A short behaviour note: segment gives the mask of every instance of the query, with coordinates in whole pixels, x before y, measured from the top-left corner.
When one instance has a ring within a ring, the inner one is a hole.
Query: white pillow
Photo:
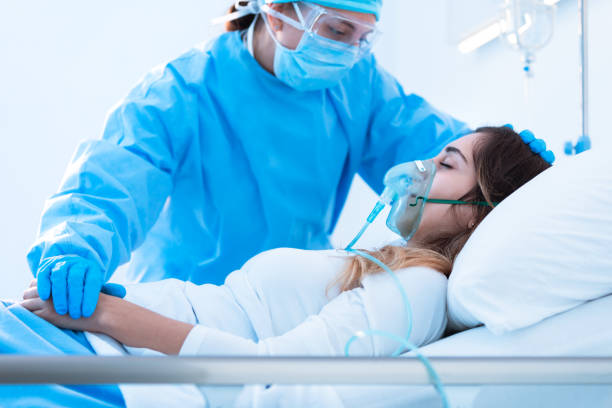
[[[553,166],[518,190],[493,210],[478,227],[457,258],[448,286],[449,325],[455,329],[464,329],[484,324],[494,333],[499,334],[531,325],[553,315],[570,309],[584,302],[612,293],[612,172],[610,155],[604,151],[589,151]]]

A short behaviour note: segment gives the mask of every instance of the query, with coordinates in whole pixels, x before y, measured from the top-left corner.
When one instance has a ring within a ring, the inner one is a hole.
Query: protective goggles
[[[275,10],[266,4],[260,4],[260,10],[285,22],[295,28],[310,34],[314,34],[333,41],[340,48],[349,49],[356,48],[363,54],[370,52],[380,33],[376,26],[359,20],[350,18],[338,12],[326,9],[318,5],[306,2],[294,2],[293,5],[298,21],[291,18]]]

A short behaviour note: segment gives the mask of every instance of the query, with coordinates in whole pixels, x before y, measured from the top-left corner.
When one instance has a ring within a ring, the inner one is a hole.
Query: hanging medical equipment
[[[532,127],[532,120],[533,110],[530,104],[531,89],[533,85],[533,64],[535,60],[535,52],[550,42],[554,31],[555,5],[546,0],[504,0],[504,6],[503,17],[501,21],[502,34],[507,43],[522,54],[523,70],[525,75],[524,84],[524,121],[527,127]]]
[[[532,65],[535,60],[535,51],[543,47],[550,42],[554,31],[555,5],[543,0],[505,0],[504,7],[504,17],[502,20],[502,25],[503,35],[508,44],[523,54],[523,70],[527,77],[533,77],[533,72]]]
[[[571,140],[566,142],[564,151],[567,155],[578,154],[591,148],[591,140],[589,134],[589,117],[588,113],[589,103],[588,83],[589,76],[588,71],[589,67],[588,60],[588,0],[579,0],[580,30],[580,68],[581,78],[580,82],[581,98],[581,119],[582,133],[574,146]]]

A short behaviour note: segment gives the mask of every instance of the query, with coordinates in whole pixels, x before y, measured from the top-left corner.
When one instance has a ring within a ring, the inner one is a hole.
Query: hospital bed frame
[[[240,385],[247,384],[319,384],[422,385],[431,383],[422,363],[416,358],[320,358],[304,357],[298,358],[270,357],[180,357],[170,356],[150,357],[128,356],[18,356],[0,356],[0,384],[123,384],[127,383],[156,384]],[[589,384],[612,385],[612,357],[539,357],[535,358],[505,357],[430,357],[429,359],[445,385],[522,384]]]

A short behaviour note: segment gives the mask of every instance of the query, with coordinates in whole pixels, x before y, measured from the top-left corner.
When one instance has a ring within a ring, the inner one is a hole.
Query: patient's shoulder
[[[415,287],[431,293],[440,292],[446,293],[447,287],[447,279],[445,275],[438,271],[432,268],[424,266],[412,266],[394,271],[395,275],[404,288],[410,287],[412,291]],[[386,272],[382,272],[365,276],[362,281],[364,288],[385,287],[396,286],[395,279]]]
[[[310,284],[314,283],[318,286],[325,286],[334,279],[346,264],[347,255],[344,251],[328,250],[318,251],[287,248],[279,248],[260,253],[245,263],[241,270],[248,278],[251,283],[257,286],[284,285]]]

